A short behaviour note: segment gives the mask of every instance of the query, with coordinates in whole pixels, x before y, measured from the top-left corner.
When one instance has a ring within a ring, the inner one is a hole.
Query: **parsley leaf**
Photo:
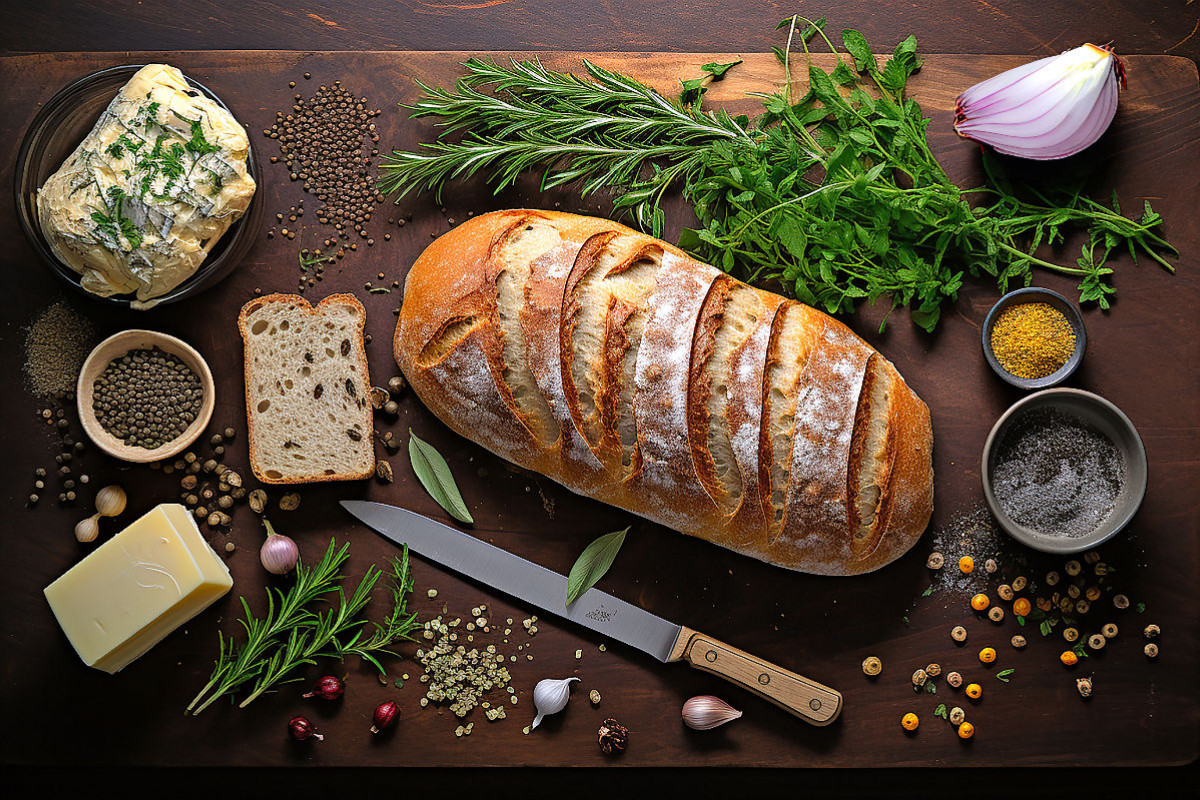
[[[713,62],[707,63],[701,66],[701,70],[711,75],[713,80],[716,81],[723,79],[726,73],[733,67],[742,64],[744,60],[740,59],[736,61],[728,63],[719,63]]]

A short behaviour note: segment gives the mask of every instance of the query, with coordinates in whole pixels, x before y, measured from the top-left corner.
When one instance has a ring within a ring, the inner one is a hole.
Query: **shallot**
[[[299,558],[299,551],[296,542],[289,537],[276,533],[272,525],[264,517],[263,521],[269,535],[260,550],[260,559],[264,568],[272,574],[283,575],[295,568]]]

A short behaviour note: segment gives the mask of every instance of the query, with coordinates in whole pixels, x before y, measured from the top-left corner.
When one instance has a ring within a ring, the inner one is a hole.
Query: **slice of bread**
[[[336,294],[325,298],[315,307],[298,295],[274,294],[252,300],[244,306],[237,321],[243,339],[250,464],[255,476],[265,484],[284,484],[369,478],[375,470],[370,384],[364,343],[365,307],[351,294]]]

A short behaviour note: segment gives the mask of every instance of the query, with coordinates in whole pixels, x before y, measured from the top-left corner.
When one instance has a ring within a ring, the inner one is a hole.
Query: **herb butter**
[[[145,308],[194,274],[218,240],[249,206],[257,185],[247,171],[249,140],[245,130],[230,113],[189,85],[180,70],[162,63],[142,67],[119,91],[85,139],[38,191],[37,206],[40,229],[56,255],[80,275],[84,289],[101,296],[136,294],[133,306]]]

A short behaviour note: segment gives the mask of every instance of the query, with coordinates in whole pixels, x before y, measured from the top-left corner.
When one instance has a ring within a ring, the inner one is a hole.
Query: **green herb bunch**
[[[315,664],[320,657],[342,659],[355,654],[372,664],[383,675],[385,671],[378,659],[384,655],[397,656],[391,649],[418,628],[417,615],[407,611],[407,600],[413,589],[406,546],[399,558],[390,559],[391,610],[381,623],[372,623],[371,630],[361,615],[383,571],[372,564],[348,599],[341,586],[341,568],[348,555],[348,543],[338,547],[333,539],[317,565],[297,564],[294,582],[286,591],[267,587],[268,608],[265,616],[256,619],[245,598],[241,598],[245,619],[239,620],[246,633],[246,641],[239,645],[219,633],[219,652],[209,681],[187,708],[189,714],[198,714],[221,697],[246,691],[241,708],[280,684],[300,679],[292,674],[301,666]],[[318,608],[315,603],[335,592],[338,600],[326,608]]]
[[[882,68],[861,33],[845,29],[840,51],[824,33],[825,21],[792,16],[778,26],[788,30],[787,46],[776,50],[786,74],[782,91],[760,95],[764,112],[754,120],[700,107],[707,80],[719,80],[733,64],[705,64],[706,78],[684,81],[681,98],[672,101],[633,79],[585,62],[586,78],[547,70],[537,61],[494,62],[471,58],[453,90],[428,87],[410,110],[415,117],[437,117],[442,133],[415,152],[396,151],[381,164],[381,189],[402,197],[412,191],[441,190],[447,182],[482,174],[500,192],[528,170],[541,171],[543,189],[578,182],[582,196],[611,189],[615,208],[630,213],[641,228],[659,237],[665,228],[664,197],[675,189],[691,204],[700,225],[682,230],[680,247],[746,281],[776,281],[800,300],[833,313],[851,313],[858,301],[885,298],[895,307],[908,305],[917,324],[933,331],[944,302],[955,298],[966,274],[991,276],[1002,290],[1014,282],[1030,284],[1034,266],[1078,277],[1081,301],[1094,301],[1106,309],[1111,293],[1109,255],[1116,249],[1145,254],[1171,270],[1163,255],[1177,253],[1157,231],[1163,220],[1147,204],[1140,220],[1123,216],[1115,199],[1111,208],[1084,196],[1081,186],[1049,190],[1015,186],[996,159],[984,154],[990,185],[968,191],[957,188],[929,149],[922,108],[905,94],[909,78],[921,65],[914,36],[902,41]],[[807,93],[792,97],[793,50],[819,38],[840,60],[828,71],[807,61]],[[1073,266],[1056,264],[1033,255],[1040,245],[1061,243],[1070,228],[1087,231],[1087,240]]]

